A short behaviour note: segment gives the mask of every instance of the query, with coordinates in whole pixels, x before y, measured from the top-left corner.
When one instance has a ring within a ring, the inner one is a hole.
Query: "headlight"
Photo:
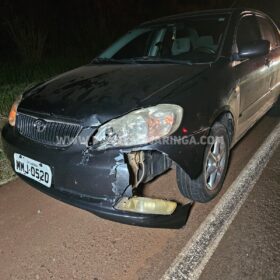
[[[22,96],[19,96],[13,104],[11,110],[9,114],[9,123],[11,126],[15,126],[16,121],[17,111],[19,105],[22,99]]]
[[[179,105],[165,104],[161,104],[156,106],[134,111],[122,117],[110,121],[99,128],[94,138],[94,143],[98,144],[98,150],[103,150],[112,147],[123,147],[147,144],[166,136],[170,135],[176,131],[182,122],[183,110]]]

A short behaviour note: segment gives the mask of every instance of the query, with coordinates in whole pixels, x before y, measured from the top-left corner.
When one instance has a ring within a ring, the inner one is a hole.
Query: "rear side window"
[[[271,45],[271,49],[273,49],[279,46],[280,44],[279,40],[279,36],[278,32],[276,28],[271,22],[264,18],[260,17],[258,17],[258,20],[260,27],[263,39],[269,41]]]
[[[240,21],[238,28],[236,40],[238,48],[239,49],[248,44],[249,43],[262,39],[258,23],[256,17],[252,15],[253,16],[247,16],[242,18]]]

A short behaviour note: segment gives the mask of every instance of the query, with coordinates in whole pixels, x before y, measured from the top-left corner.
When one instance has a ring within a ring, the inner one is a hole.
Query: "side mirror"
[[[263,56],[268,54],[270,50],[270,42],[266,40],[257,40],[259,41],[254,41],[247,44],[241,47],[238,54],[235,55],[235,60],[249,59],[252,58]]]

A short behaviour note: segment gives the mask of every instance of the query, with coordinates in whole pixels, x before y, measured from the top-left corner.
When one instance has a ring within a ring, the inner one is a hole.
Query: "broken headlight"
[[[122,147],[142,145],[150,143],[163,137],[168,136],[175,132],[181,124],[183,113],[182,107],[170,104],[162,104],[134,111],[122,117],[110,121],[99,128],[93,140],[97,147],[98,150],[103,150],[112,147]]]

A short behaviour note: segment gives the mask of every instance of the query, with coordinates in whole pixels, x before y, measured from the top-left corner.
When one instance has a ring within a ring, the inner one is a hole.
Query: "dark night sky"
[[[136,25],[146,20],[170,14],[200,9],[204,9],[228,7],[235,1],[231,0],[211,0],[207,1],[197,0],[84,0],[77,1],[71,0],[64,1],[60,0],[55,1],[51,0],[0,0],[0,60],[6,59],[10,60],[17,59],[27,56],[31,56],[32,49],[36,48],[41,50],[36,55],[39,57],[50,57],[76,55],[87,57],[92,57],[119,36]],[[265,0],[245,0],[243,1],[237,1],[237,5],[248,6],[261,9],[276,15],[277,16],[280,9],[279,0],[263,1]]]

